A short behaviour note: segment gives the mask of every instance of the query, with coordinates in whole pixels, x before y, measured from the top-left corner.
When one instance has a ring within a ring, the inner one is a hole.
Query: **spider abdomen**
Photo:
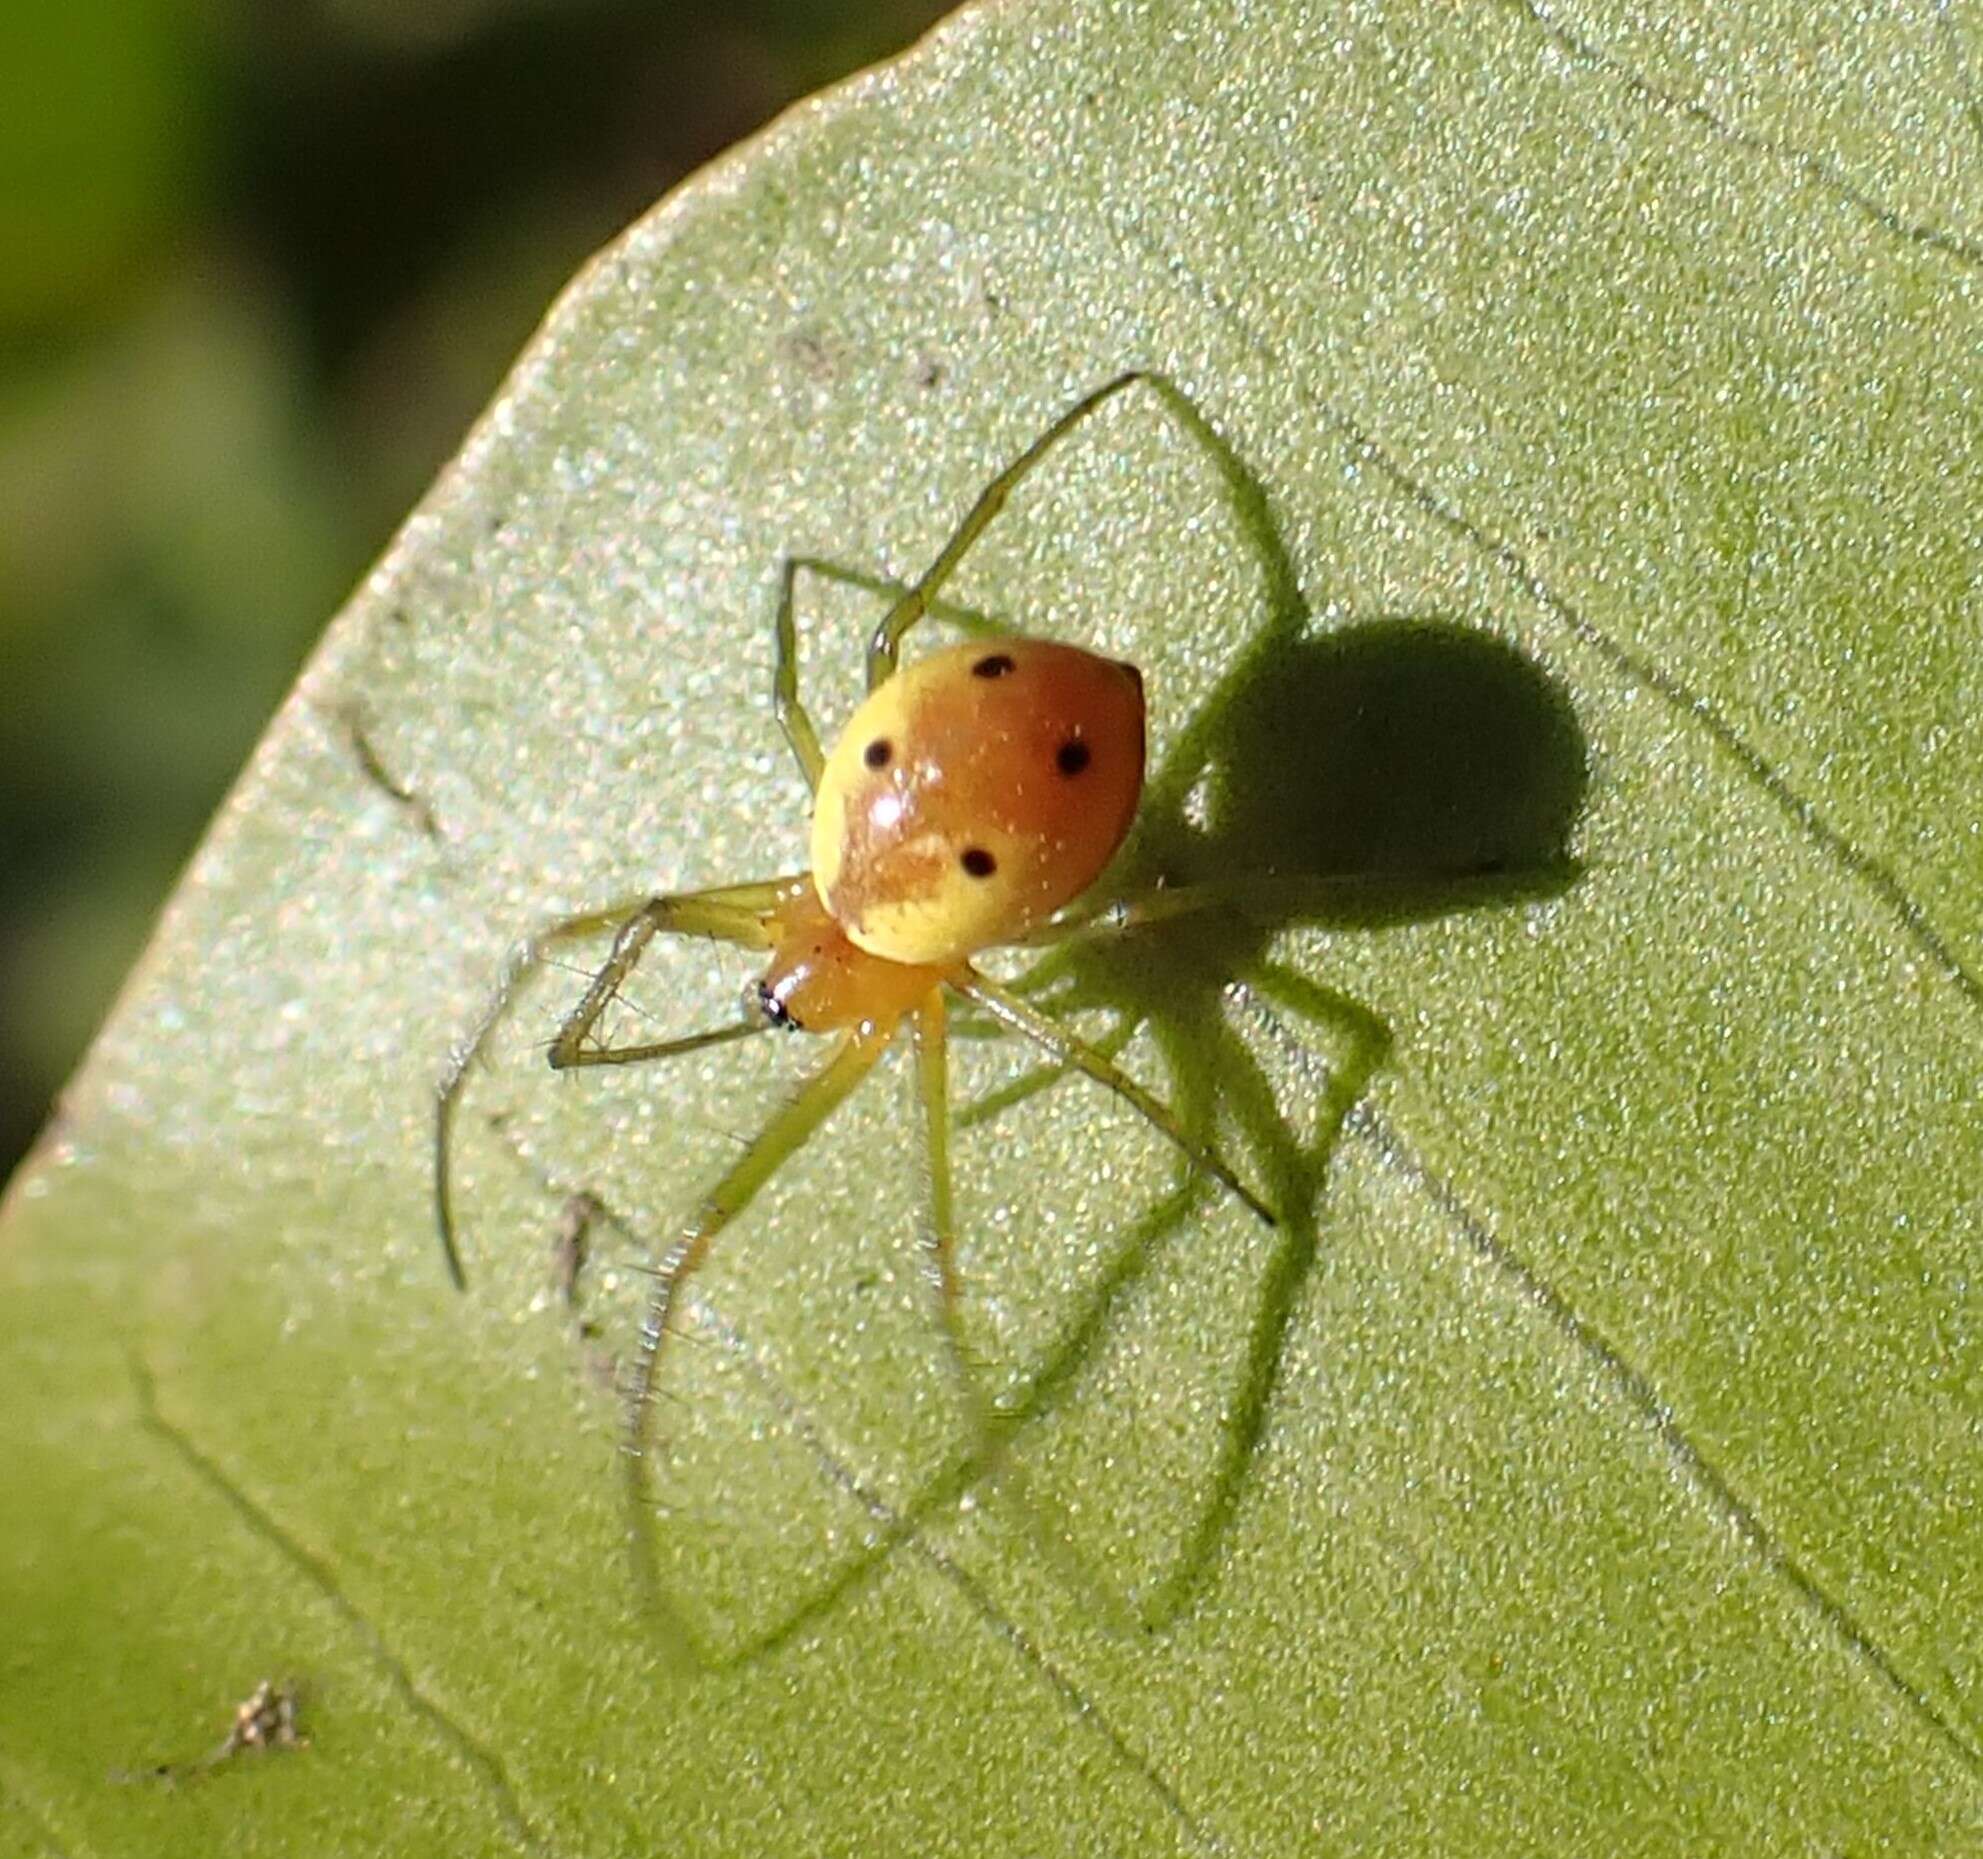
[[[823,905],[857,947],[891,962],[941,967],[1028,931],[1089,888],[1120,846],[1135,816],[1144,774],[1144,699],[1135,668],[1076,647],[1016,638],[956,646],[921,659],[872,692],[855,713],[823,769],[812,825],[813,874]]]

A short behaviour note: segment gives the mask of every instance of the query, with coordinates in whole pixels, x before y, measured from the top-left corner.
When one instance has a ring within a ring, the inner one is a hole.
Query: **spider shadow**
[[[1026,1529],[1121,1622],[1159,1631],[1186,1611],[1215,1565],[1271,1412],[1291,1323],[1318,1254],[1326,1177],[1353,1111],[1393,1048],[1389,1027],[1365,1005],[1312,979],[1278,953],[1291,931],[1360,931],[1518,905],[1564,893],[1581,875],[1569,848],[1589,780],[1585,741],[1564,690],[1533,661],[1494,634],[1438,616],[1384,616],[1315,634],[1268,497],[1249,469],[1188,403],[1172,404],[1218,464],[1235,517],[1263,571],[1267,612],[1253,639],[1184,726],[1149,779],[1136,832],[1103,889],[1124,902],[1176,886],[1216,886],[1232,905],[1073,937],[1045,952],[1016,983],[1052,1013],[1107,1016],[1106,1050],[1146,1037],[1160,1056],[1179,1119],[1200,1141],[1222,1140],[1278,1214],[1225,1393],[1217,1444],[1168,1561],[1136,1594],[1112,1592],[1066,1541],[1042,1541],[1038,1517]],[[1067,1406],[1139,1287],[1150,1286],[1220,1190],[1195,1174],[1131,1217],[1046,1347],[999,1397],[997,1432],[962,1449],[799,1609],[721,1661],[732,1664],[785,1645],[822,1618],[902,1544],[1009,1466],[1018,1437]],[[1286,1103],[1230,1010],[1236,1002],[1254,1028],[1300,1048],[1313,1100]],[[1048,1064],[959,1110],[959,1129],[988,1123],[1065,1076]],[[932,614],[968,631],[1011,630],[984,614],[949,605]],[[892,585],[814,561],[816,570],[884,594]],[[1328,1051],[1311,1048],[1296,1026],[1325,1034]]]
[[[1186,1608],[1212,1566],[1267,1423],[1291,1319],[1318,1252],[1325,1179],[1352,1112],[1391,1053],[1392,1034],[1378,1014],[1276,953],[1288,930],[1363,931],[1560,895],[1579,875],[1566,847],[1587,783],[1582,739],[1562,695],[1530,662],[1486,634],[1429,620],[1357,623],[1321,638],[1263,639],[1194,724],[1152,784],[1155,795],[1116,886],[1126,898],[1177,885],[1230,887],[1235,904],[1049,952],[1024,978],[1036,1001],[1057,1015],[1106,1016],[1111,1050],[1142,1034],[1156,1047],[1186,1129],[1248,1155],[1255,1184],[1278,1214],[1209,1468],[1171,1566],[1123,1606],[1147,1629],[1163,1628]],[[1150,1280],[1219,1191],[1195,1174],[1135,1219],[1007,1410],[1013,1429],[1044,1419],[1067,1400],[1108,1338],[1125,1300]],[[961,1113],[960,1124],[983,1122],[1061,1077],[1045,1066]],[[1298,1103],[1276,1088],[1253,1038],[1261,1033],[1296,1051]],[[1325,1034],[1323,1052],[1296,1028]]]

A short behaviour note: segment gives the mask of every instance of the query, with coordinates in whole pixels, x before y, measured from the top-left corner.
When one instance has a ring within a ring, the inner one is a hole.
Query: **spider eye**
[[[746,1000],[774,1027],[792,1031],[802,1030],[801,1024],[790,1012],[783,999],[768,983],[760,980],[746,988]]]
[[[1056,755],[1056,764],[1061,774],[1070,777],[1078,775],[1090,765],[1091,753],[1087,744],[1076,737],[1061,743]]]
[[[877,738],[867,744],[863,757],[865,763],[868,767],[878,769],[887,766],[892,758],[892,745],[884,738]]]
[[[961,854],[960,863],[965,872],[975,878],[983,879],[992,876],[997,868],[997,861],[991,852],[981,847],[970,847]]]
[[[1004,677],[1016,669],[1015,661],[1009,654],[996,653],[977,660],[972,667],[972,675],[988,680]]]

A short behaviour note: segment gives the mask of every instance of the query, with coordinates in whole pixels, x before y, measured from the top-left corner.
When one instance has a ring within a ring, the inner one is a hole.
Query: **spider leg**
[[[966,1129],[1004,1114],[1059,1083],[1071,1068],[1069,1063],[1055,1058],[1046,1060],[966,1106],[955,1119],[958,1127]],[[1113,1061],[1140,1028],[1141,1022],[1135,1015],[1120,1014],[1107,1032],[1091,1043],[1094,1050]]]
[[[941,988],[933,990],[916,1012],[913,1028],[918,1090],[927,1137],[927,1224],[923,1237],[929,1279],[950,1365],[979,1446],[990,1430],[991,1412],[979,1389],[963,1332],[960,1288],[955,1265],[956,1235],[950,1148],[946,1011]]]
[[[897,602],[909,591],[909,584],[889,576],[846,565],[822,556],[804,555],[794,558],[796,568],[863,593]],[[1011,622],[952,600],[931,599],[926,602],[925,617],[953,626],[969,636],[987,638],[1007,636],[1013,630]]]
[[[1190,400],[1164,377],[1148,370],[1129,370],[1094,389],[1067,409],[985,488],[929,568],[895,603],[877,625],[867,651],[867,684],[871,691],[895,673],[901,639],[927,612],[934,597],[1005,504],[1014,490],[1056,445],[1109,400],[1138,382],[1148,382],[1170,401],[1173,396],[1189,408]]]
[[[775,654],[772,707],[810,790],[817,792],[824,764],[824,757],[815,728],[801,698],[798,683],[798,654],[795,609],[796,583],[799,570],[815,565],[806,558],[787,556],[781,565],[780,594],[775,617]]]
[[[662,934],[703,937],[755,949],[769,948],[772,940],[767,915],[803,877],[704,892],[650,897],[623,921],[608,957],[575,1007],[562,1022],[549,1050],[549,1064],[557,1071],[588,1063],[613,1062],[600,1053],[587,1054],[583,1043],[655,936]],[[671,1049],[696,1049],[670,1041],[652,1054],[661,1057]],[[693,1041],[707,1044],[707,1036],[696,1035]],[[640,1048],[622,1050],[641,1057]]]
[[[1033,1040],[1059,1061],[1083,1072],[1122,1098],[1185,1154],[1194,1165],[1219,1181],[1270,1227],[1276,1224],[1275,1214],[1213,1149],[1186,1130],[1169,1107],[1115,1065],[1109,1057],[1041,1013],[1017,995],[995,983],[968,966],[954,985],[1008,1028]]]
[[[562,919],[518,941],[508,952],[492,998],[467,1038],[454,1048],[436,1088],[434,1139],[434,1185],[437,1228],[449,1275],[458,1290],[467,1285],[457,1242],[452,1197],[452,1134],[455,1115],[468,1078],[496,1030],[507,1018],[525,981],[564,943],[619,925],[612,956],[577,1008],[562,1025],[552,1051],[553,1065],[586,1063],[579,1045],[652,936],[664,930],[762,947],[769,941],[764,918],[793,881],[775,880],[692,894],[626,899]],[[693,1049],[709,1036],[692,1036],[691,1042],[667,1042],[675,1049]]]
[[[1021,1465],[1003,1449],[1016,1416],[1003,1412],[985,1398],[965,1339],[955,1255],[956,1233],[950,1154],[946,1006],[939,988],[919,1007],[913,1024],[918,1087],[928,1138],[928,1223],[924,1237],[930,1280],[949,1364],[970,1426],[973,1482],[985,1478],[1003,1487],[1036,1547],[1078,1585],[1097,1595],[1120,1627],[1134,1624],[1101,1586],[1033,1499]]]
[[[633,1360],[624,1435],[626,1492],[638,1579],[652,1600],[655,1586],[655,1561],[652,1545],[652,1493],[648,1467],[650,1420],[658,1363],[683,1287],[705,1260],[716,1238],[747,1206],[776,1170],[797,1152],[870,1071],[892,1040],[894,1025],[852,1031],[842,1037],[831,1058],[786,1101],[722,1177],[660,1261]]]
[[[1061,950],[1071,945],[1101,942],[1149,927],[1215,911],[1270,924],[1340,911],[1348,904],[1383,901],[1386,896],[1423,888],[1424,880],[1400,881],[1362,875],[1299,875],[1291,877],[1264,874],[1177,885],[1160,885],[1135,896],[1101,896],[1079,900],[1004,946]]]
[[[772,1022],[761,1018],[756,1020],[742,1019],[727,1025],[661,1041],[614,1047],[588,1047],[562,1058],[553,1057],[554,1069],[566,1069],[639,1063],[680,1056],[765,1033],[772,1029]]]

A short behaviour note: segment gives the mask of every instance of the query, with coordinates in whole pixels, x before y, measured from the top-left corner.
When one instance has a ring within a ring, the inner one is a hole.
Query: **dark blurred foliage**
[[[139,948],[176,873],[313,639],[461,437],[567,276],[687,172],[806,91],[903,46],[945,9],[939,0],[44,0],[9,0],[0,10],[0,1112],[0,1181],[33,1134]]]

